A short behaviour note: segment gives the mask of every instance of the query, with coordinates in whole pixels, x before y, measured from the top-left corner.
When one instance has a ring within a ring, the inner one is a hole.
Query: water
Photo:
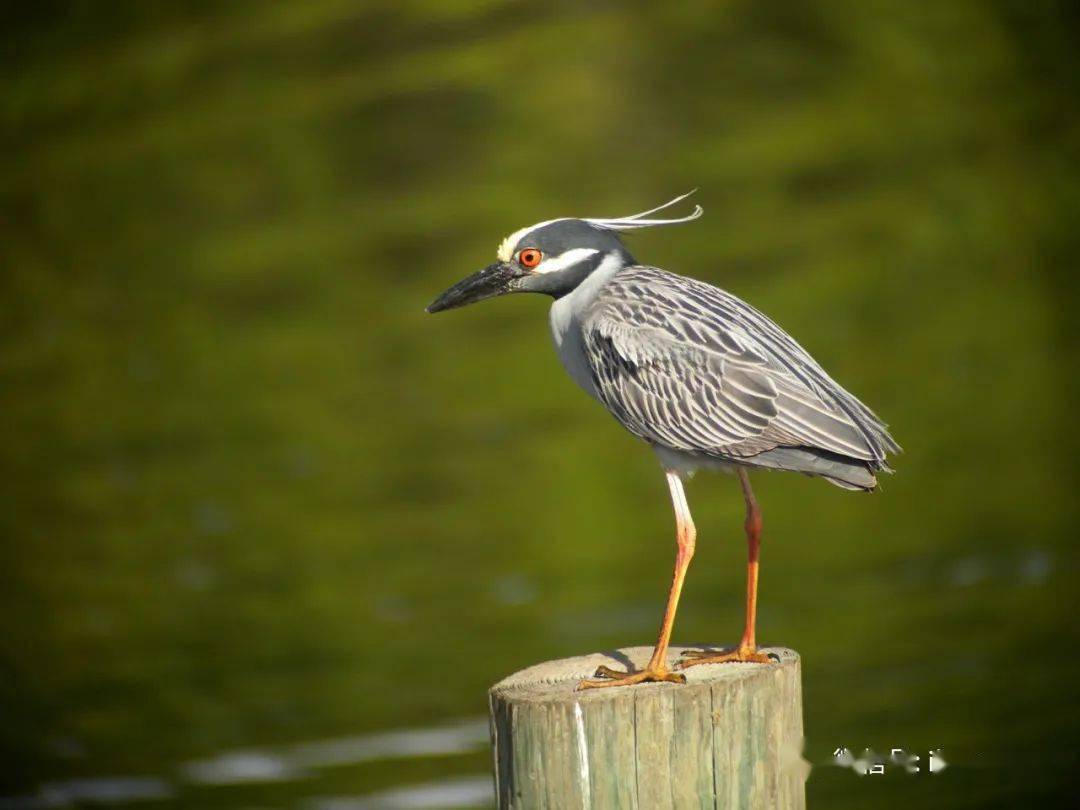
[[[765,521],[759,635],[803,654],[810,802],[817,807],[1004,807],[1060,802],[1076,764],[1077,728],[1075,346],[1071,297],[1078,211],[1074,25],[1056,4],[960,3],[914,12],[906,4],[802,3],[558,8],[539,3],[321,2],[299,4],[23,8],[4,30],[0,196],[0,481],[0,793],[6,806],[297,808],[486,806],[485,688],[534,661],[653,640],[673,557],[670,507],[656,461],[568,382],[548,344],[545,302],[522,295],[431,318],[422,309],[439,290],[490,260],[498,240],[522,225],[561,214],[616,215],[643,209],[697,185],[706,218],[694,225],[631,237],[636,256],[727,287],[777,318],[841,381],[888,419],[905,450],[879,496],[856,496],[798,476],[757,475]],[[687,489],[701,537],[675,632],[676,641],[734,641],[741,629],[743,554],[739,490],[732,479],[702,474]],[[832,763],[835,749],[944,753],[946,771],[861,777]]]
[[[300,807],[316,810],[391,809],[425,807],[454,808],[492,805],[491,776],[487,773],[452,777],[358,795],[323,795],[341,782],[333,777],[351,771],[362,774],[365,766],[397,761],[407,766],[411,760],[451,758],[471,761],[488,747],[488,729],[486,717],[427,728],[397,730],[347,737],[322,739],[273,748],[219,751],[209,758],[178,763],[159,776],[105,776],[44,783],[33,793],[0,799],[2,810],[16,810],[93,805],[122,806],[132,804],[174,805],[191,800],[216,804],[239,800],[245,787],[256,796],[258,791],[274,790],[277,795],[296,798]]]

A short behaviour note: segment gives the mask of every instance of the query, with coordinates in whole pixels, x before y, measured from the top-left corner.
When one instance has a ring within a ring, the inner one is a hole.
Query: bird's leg
[[[652,655],[644,669],[634,672],[620,672],[605,666],[598,667],[594,679],[583,680],[577,688],[584,689],[626,685],[650,681],[685,682],[685,676],[670,671],[667,665],[667,653],[678,603],[687,569],[695,551],[696,531],[685,496],[681,480],[675,472],[667,471],[667,478],[675,511],[677,550],[673,578],[657,642]]]
[[[745,529],[748,546],[746,612],[744,633],[737,647],[722,654],[714,651],[687,651],[677,667],[682,668],[705,663],[744,662],[771,663],[771,659],[767,655],[757,652],[755,636],[760,540],[762,525],[761,513],[751,487],[746,469],[739,467],[737,471],[744,497],[746,508]]]

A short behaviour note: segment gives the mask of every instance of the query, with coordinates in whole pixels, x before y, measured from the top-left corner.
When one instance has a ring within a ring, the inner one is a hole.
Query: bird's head
[[[655,208],[630,216],[618,218],[563,218],[546,221],[517,230],[500,243],[496,262],[453,285],[427,307],[429,313],[460,307],[488,298],[516,292],[539,292],[558,298],[572,291],[602,264],[614,261],[620,266],[632,264],[634,260],[618,235],[622,231],[687,222],[699,218],[704,211],[697,205],[691,214],[678,219],[659,219],[648,217],[679,202],[694,192],[690,192]]]

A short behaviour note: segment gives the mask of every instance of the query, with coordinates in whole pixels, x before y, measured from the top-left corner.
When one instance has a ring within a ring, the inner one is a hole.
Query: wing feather
[[[763,315],[735,297],[705,283],[637,265],[619,272],[603,287],[582,318],[583,335],[597,393],[621,423],[644,440],[681,450],[723,457],[744,458],[781,446],[809,447],[870,463],[876,469],[885,469],[884,454],[898,448],[876,416],[833,381],[794,340]]]

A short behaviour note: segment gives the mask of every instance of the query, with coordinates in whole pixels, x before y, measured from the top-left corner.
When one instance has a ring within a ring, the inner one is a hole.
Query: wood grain
[[[762,808],[792,810],[805,807],[804,783],[810,768],[800,755],[803,735],[799,655],[787,648],[763,648],[780,659],[775,665],[737,664],[703,665],[686,670],[688,684],[651,684],[576,692],[575,685],[602,664],[622,669],[630,662],[637,668],[647,662],[652,648],[636,647],[543,663],[515,673],[492,687],[489,696],[498,806],[506,810],[579,810],[695,808]],[[674,662],[685,648],[672,647],[669,659]]]

